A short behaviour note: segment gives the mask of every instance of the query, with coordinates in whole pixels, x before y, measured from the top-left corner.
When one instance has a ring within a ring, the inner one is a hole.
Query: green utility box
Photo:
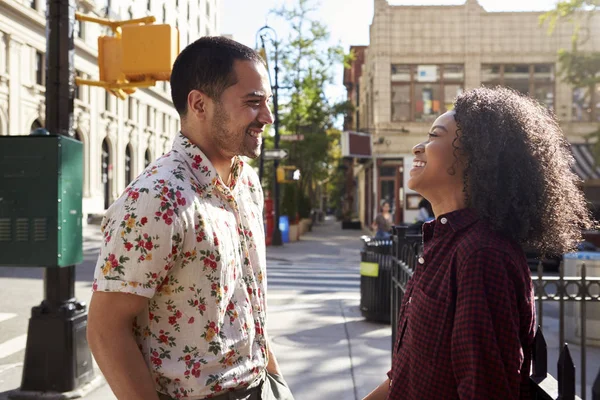
[[[21,266],[62,267],[79,263],[83,260],[82,241],[82,197],[83,175],[83,152],[82,143],[69,137],[57,135],[43,136],[0,136],[0,266]]]

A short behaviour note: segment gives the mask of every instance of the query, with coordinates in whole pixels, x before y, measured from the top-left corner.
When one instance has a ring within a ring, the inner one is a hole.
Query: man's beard
[[[258,124],[254,122],[245,127],[242,132],[233,132],[227,129],[227,126],[231,120],[230,116],[225,111],[223,106],[219,103],[217,103],[213,121],[213,130],[214,134],[213,139],[219,150],[236,155],[248,157],[253,159],[259,157],[261,149],[259,145],[257,150],[246,145],[247,136],[250,128]]]

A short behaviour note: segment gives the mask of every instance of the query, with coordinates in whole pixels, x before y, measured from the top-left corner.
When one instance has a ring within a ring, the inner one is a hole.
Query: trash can
[[[392,240],[387,239],[382,240],[363,237],[364,246],[361,252],[360,275],[360,310],[362,315],[368,320],[386,323],[390,324],[391,316],[390,312],[391,306],[391,289],[392,247]]]
[[[290,240],[289,235],[290,226],[289,225],[289,220],[288,216],[284,215],[281,215],[279,219],[279,227],[282,237],[282,242],[285,243],[289,243]]]
[[[565,277],[582,277],[582,264],[585,264],[586,278],[596,281],[600,280],[600,252],[589,252],[584,251],[564,254],[564,273]],[[571,300],[565,303],[565,340],[570,343],[581,344],[582,328],[582,323],[581,300],[575,301]],[[585,317],[586,323],[586,334],[585,336],[587,345],[600,347],[600,301],[587,301]],[[588,280],[589,292],[586,294],[597,297],[600,290],[600,283],[590,285]],[[567,294],[571,294],[575,292],[577,286],[572,283],[567,286]],[[580,279],[577,283],[582,284]]]

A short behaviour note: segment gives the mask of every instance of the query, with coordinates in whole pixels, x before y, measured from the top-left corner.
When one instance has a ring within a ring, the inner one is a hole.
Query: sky
[[[373,0],[312,0],[311,4],[315,4],[319,8],[312,17],[326,24],[331,34],[330,39],[331,44],[341,44],[347,52],[350,45],[369,45],[369,27],[372,21],[374,4]],[[267,23],[277,30],[279,38],[286,38],[289,32],[277,17],[268,14],[270,10],[286,5],[295,4],[297,0],[221,0],[220,24],[220,34],[231,34],[235,40],[251,47],[256,48],[256,32]],[[557,0],[478,0],[484,8],[488,12],[519,11],[544,11],[554,8]],[[465,0],[388,0],[389,5],[452,5],[463,4]],[[335,84],[331,87],[327,88],[326,92],[331,101],[337,102],[345,100],[346,92],[342,82],[342,72],[341,68],[335,74]]]

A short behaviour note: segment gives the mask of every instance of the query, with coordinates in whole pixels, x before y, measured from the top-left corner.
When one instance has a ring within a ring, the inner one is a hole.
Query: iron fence
[[[565,276],[564,263],[560,264],[558,276],[545,276],[541,261],[537,269],[537,276],[533,278],[538,322],[539,327],[543,325],[543,316],[544,302],[559,302],[559,343],[565,343],[565,304],[570,303],[579,305],[579,329],[581,341],[581,388],[582,400],[586,400],[586,355],[587,345],[586,341],[588,316],[587,309],[588,303],[600,303],[600,277],[587,277],[586,266],[582,264],[579,276]],[[391,269],[388,282],[379,283],[378,290],[385,290],[386,285],[390,293],[390,316],[392,331],[392,349],[396,342],[398,315],[408,282],[412,276],[418,258],[422,251],[422,235],[409,234],[405,226],[394,226],[391,242],[372,242],[370,246],[365,245],[361,260],[371,260],[382,265],[389,265]],[[575,367],[568,346],[564,344],[559,357],[557,379],[547,373],[547,348],[542,329],[537,329],[533,351],[533,365],[531,379],[537,399],[559,399],[566,400],[575,399]],[[592,387],[592,400],[600,400],[600,370]],[[363,303],[361,289],[361,308]]]

